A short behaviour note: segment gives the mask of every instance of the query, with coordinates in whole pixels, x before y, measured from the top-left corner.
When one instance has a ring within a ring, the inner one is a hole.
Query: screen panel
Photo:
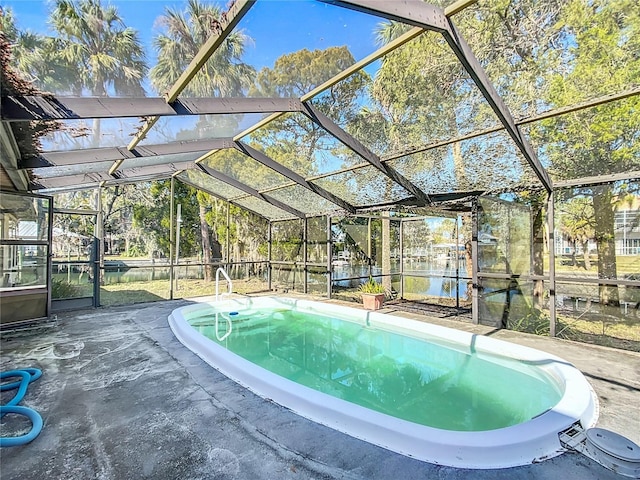
[[[440,33],[425,32],[419,36],[387,54],[378,61],[355,73],[313,98],[312,104],[379,156],[385,157],[398,155],[407,150],[499,125],[499,121],[469,75],[464,69]],[[379,35],[394,37],[404,29],[396,30],[398,25],[380,24]]]
[[[314,183],[337,196],[356,206],[365,206],[388,203],[411,197],[407,191],[373,166],[367,166],[355,170],[335,174],[313,180]]]

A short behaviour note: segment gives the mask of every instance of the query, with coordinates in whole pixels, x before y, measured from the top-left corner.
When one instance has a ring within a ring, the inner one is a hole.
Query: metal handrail
[[[225,340],[232,332],[232,323],[230,317],[227,317],[226,319],[228,326],[226,333],[224,335],[220,336],[219,331],[219,312],[216,312],[215,323],[215,333],[217,340],[221,342]]]
[[[215,299],[217,302],[222,295],[232,295],[232,282],[226,271],[221,267],[219,267],[216,272],[216,290]],[[227,282],[228,286],[228,291],[220,295],[219,292],[219,286],[220,272],[224,276]]]

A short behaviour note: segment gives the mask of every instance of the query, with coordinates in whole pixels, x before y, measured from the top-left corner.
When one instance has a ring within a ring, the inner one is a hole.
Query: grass
[[[584,268],[583,257],[579,254],[576,258],[577,265],[572,265],[568,264],[570,258],[566,256],[556,256],[556,273],[561,272],[577,274],[584,273],[593,274],[597,274],[598,270],[597,263],[597,256],[590,255],[591,267],[588,271]],[[637,273],[640,269],[640,255],[630,255],[626,256],[616,256],[616,267],[617,273],[620,278],[629,273]],[[548,259],[545,257],[545,271],[548,272]]]
[[[102,286],[100,296],[101,305],[106,306],[121,305],[162,300],[168,300],[170,296],[170,285],[168,280],[157,280],[153,281],[119,283]],[[208,296],[215,294],[215,283],[197,279],[178,279],[178,289],[173,291],[173,298]],[[253,278],[248,280],[233,280],[233,293],[245,294],[267,289],[267,283]]]
[[[640,318],[634,315],[637,312],[629,312],[626,316],[596,315],[590,318],[586,317],[575,317],[559,314],[557,318],[556,335],[561,338],[581,342],[633,351],[640,352]]]

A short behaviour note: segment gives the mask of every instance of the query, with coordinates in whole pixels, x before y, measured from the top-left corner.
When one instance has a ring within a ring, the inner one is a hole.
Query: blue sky
[[[258,69],[264,66],[272,66],[275,59],[285,53],[290,53],[305,48],[312,50],[347,45],[356,59],[362,58],[376,49],[373,30],[381,19],[319,2],[307,0],[259,0],[245,16],[239,26],[253,39],[253,45],[248,46],[245,61]],[[177,0],[102,0],[116,6],[126,25],[137,29],[147,50],[148,60],[152,66],[155,62],[155,53],[151,45],[153,36],[161,30],[156,24],[156,19],[163,14],[166,5],[179,10],[186,6],[186,2]],[[8,7],[13,10],[18,28],[22,30],[27,29],[41,33],[49,32],[47,20],[51,2],[30,0],[0,0],[0,5]],[[226,9],[224,1],[221,5]]]

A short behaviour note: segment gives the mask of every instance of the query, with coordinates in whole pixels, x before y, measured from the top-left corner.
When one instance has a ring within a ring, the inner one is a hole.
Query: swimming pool
[[[531,463],[562,453],[557,434],[579,420],[585,428],[594,426],[597,415],[597,401],[587,381],[578,370],[563,360],[539,351],[490,338],[389,315],[312,301],[272,297],[247,297],[192,305],[175,310],[169,318],[171,328],[182,343],[224,374],[258,394],[274,401],[309,419],[397,452],[433,463],[468,468],[499,468]]]

